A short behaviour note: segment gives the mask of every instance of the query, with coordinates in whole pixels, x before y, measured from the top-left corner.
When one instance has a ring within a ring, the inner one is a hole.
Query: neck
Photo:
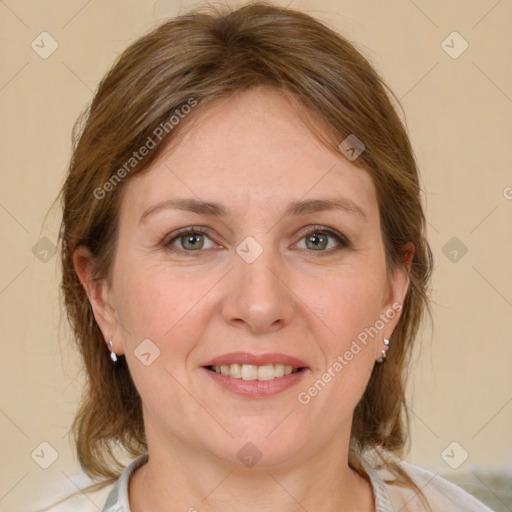
[[[168,441],[162,451],[162,438],[153,444],[148,436],[149,460],[132,475],[129,486],[129,499],[131,512],[140,512],[150,510],[154,512],[185,511],[191,512],[246,511],[273,512],[277,510],[285,512],[318,510],[320,502],[322,512],[374,512],[374,499],[369,481],[348,466],[348,443],[337,445],[330,444],[307,459],[294,458],[278,464],[264,465],[259,463],[251,467],[218,458],[176,439]]]

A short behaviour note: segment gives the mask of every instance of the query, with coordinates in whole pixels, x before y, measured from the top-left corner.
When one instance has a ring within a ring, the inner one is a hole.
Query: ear
[[[115,311],[112,307],[109,301],[109,296],[110,290],[106,279],[98,279],[94,277],[93,270],[93,256],[88,248],[82,245],[77,248],[73,254],[73,261],[75,270],[86,292],[93,311],[94,317],[103,335],[106,344],[109,350],[113,350],[119,355],[123,353],[122,344],[119,339],[113,339],[113,335],[116,331],[118,326]],[[113,348],[107,344],[112,338]]]
[[[410,269],[415,250],[413,242],[409,242],[403,246],[404,264],[399,266],[395,269],[393,274],[388,280],[385,294],[383,298],[383,305],[381,313],[381,318],[384,316],[387,321],[383,330],[383,337],[389,339],[391,336],[400,318],[403,305],[410,283]]]

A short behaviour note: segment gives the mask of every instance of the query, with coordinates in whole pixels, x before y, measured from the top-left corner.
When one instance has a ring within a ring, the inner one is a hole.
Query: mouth
[[[256,355],[245,352],[234,352],[229,354],[225,354],[207,362],[201,367],[206,374],[223,389],[245,398],[267,398],[281,393],[298,385],[307,373],[312,370],[301,360],[285,354],[271,353]]]
[[[267,381],[281,378],[285,376],[305,370],[305,367],[295,367],[278,363],[274,364],[268,364],[259,366],[250,364],[241,364],[236,363],[228,365],[209,365],[204,367],[213,372],[236,379],[240,379],[248,381],[254,380],[263,381]]]

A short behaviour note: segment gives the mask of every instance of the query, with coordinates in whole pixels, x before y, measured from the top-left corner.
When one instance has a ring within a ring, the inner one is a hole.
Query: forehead
[[[191,123],[179,138],[171,142],[156,161],[141,174],[130,179],[125,191],[123,205],[130,204],[127,213],[139,216],[152,204],[176,197],[221,202],[230,206],[230,210],[239,213],[246,212],[249,205],[272,210],[301,199],[341,196],[354,202],[370,216],[376,214],[376,194],[370,174],[365,170],[354,165],[341,154],[335,153],[320,143],[304,122],[305,117],[321,131],[322,123],[303,110],[298,111],[296,106],[282,94],[269,88],[256,88],[236,95],[226,100],[220,100],[196,113]]]

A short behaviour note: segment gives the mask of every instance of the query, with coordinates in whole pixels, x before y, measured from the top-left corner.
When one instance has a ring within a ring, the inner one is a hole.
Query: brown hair
[[[376,187],[388,273],[404,263],[404,244],[413,242],[415,250],[410,270],[410,284],[397,327],[392,335],[386,364],[376,365],[354,416],[351,441],[361,450],[371,449],[382,455],[381,461],[401,482],[419,489],[387,454],[402,456],[408,437],[408,418],[404,389],[411,348],[426,310],[430,313],[428,284],[432,269],[432,254],[425,235],[425,222],[417,166],[407,133],[394,107],[398,100],[359,50],[338,33],[304,13],[258,1],[237,9],[202,7],[164,23],[126,49],[102,81],[86,114],[74,127],[74,151],[62,191],[63,215],[60,234],[62,265],[62,290],[64,303],[85,368],[87,386],[72,426],[79,462],[88,476],[107,478],[94,488],[112,483],[123,469],[117,450],[134,457],[147,450],[140,399],[123,356],[112,366],[107,348],[73,264],[73,252],[82,244],[92,252],[95,279],[109,279],[116,246],[118,218],[124,185],[134,176],[148,168],[170,141],[200,113],[203,106],[259,85],[274,88],[305,108],[327,128],[323,135],[311,128],[327,147],[339,152],[338,144],[352,133],[365,144],[365,151],[352,163],[369,171]],[[171,130],[169,119],[193,98],[199,105]],[[126,167],[135,150],[146,144],[151,137],[157,144],[138,164]],[[170,128],[156,141],[155,130],[163,126]]]

